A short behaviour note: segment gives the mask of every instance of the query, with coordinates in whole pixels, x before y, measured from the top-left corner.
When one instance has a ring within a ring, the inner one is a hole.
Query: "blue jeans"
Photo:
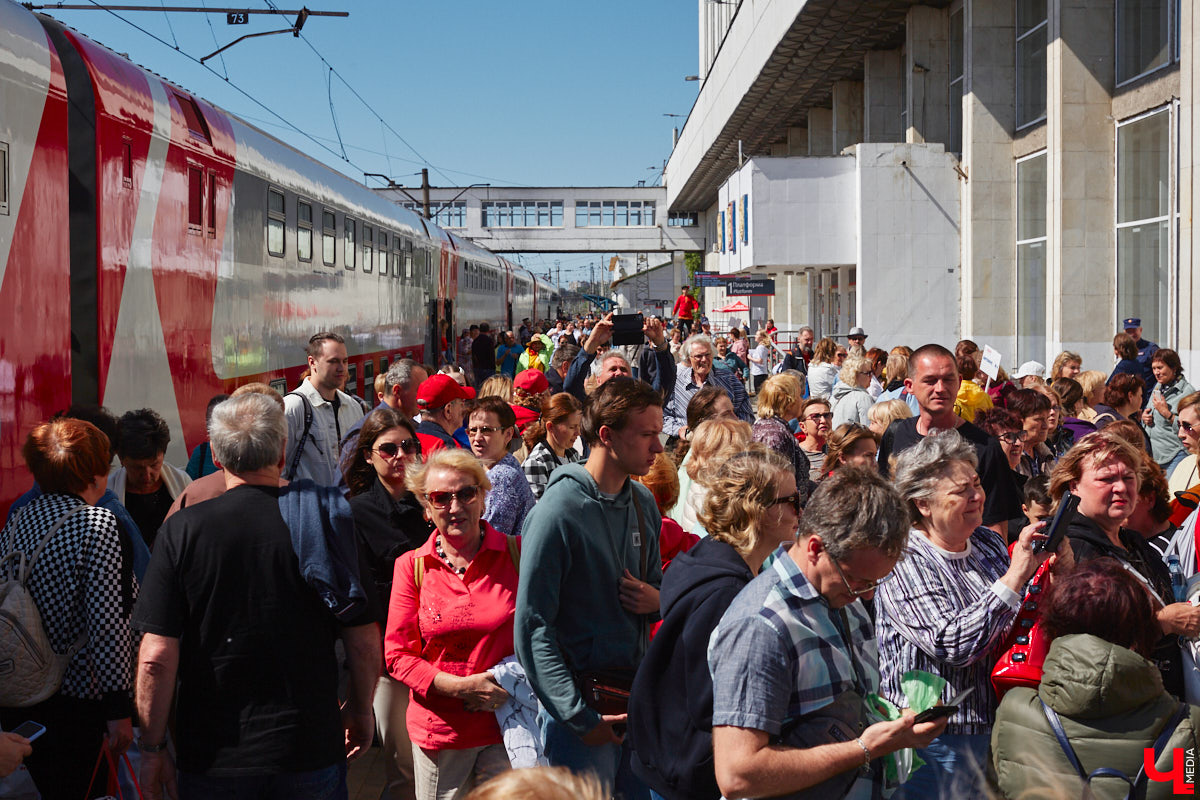
[[[988,796],[985,777],[990,741],[989,734],[943,734],[917,753],[926,763],[912,774],[893,796],[892,800],[953,800]]]
[[[649,790],[630,769],[631,752],[627,744],[591,746],[587,745],[573,732],[542,709],[538,715],[538,723],[541,730],[545,755],[551,765],[565,767],[576,773],[594,772],[605,787],[615,787],[612,796],[626,800],[649,800]]]
[[[224,800],[348,800],[347,768],[345,762],[314,771],[266,776],[236,777],[210,777],[196,774],[180,773],[178,781],[180,800],[210,800],[215,797]]]

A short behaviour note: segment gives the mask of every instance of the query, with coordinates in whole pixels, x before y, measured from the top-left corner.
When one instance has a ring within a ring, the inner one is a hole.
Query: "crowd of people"
[[[1088,370],[1075,352],[987,379],[976,342],[868,349],[862,327],[839,342],[804,328],[784,353],[773,325],[715,335],[686,290],[667,321],[647,316],[641,345],[613,345],[612,315],[531,323],[494,335],[487,321],[466,329],[434,365],[398,358],[376,380],[373,408],[346,391],[348,351],[341,335],[321,331],[308,340],[306,376],[286,395],[257,382],[211,400],[205,442],[193,449],[186,471],[168,464],[169,426],[156,411],[72,407],[30,431],[22,451],[34,486],[12,506],[1,540],[0,579],[29,593],[54,669],[34,674],[25,658],[0,692],[0,727],[33,720],[46,727],[38,740],[0,733],[0,778],[23,766],[45,800],[115,795],[135,771],[145,798],[346,798],[348,761],[378,746],[391,800],[512,797],[735,798],[919,798],[1079,796],[1082,781],[1100,796],[1168,797],[1175,749],[1200,745],[1200,618],[1195,506],[1200,505],[1200,395],[1186,382],[1178,353],[1142,340],[1139,320],[1124,319],[1111,370]],[[1068,492],[1079,501],[1060,544],[1046,548],[1047,524]],[[0,661],[34,647],[0,635]],[[1015,684],[997,666],[1016,660],[1026,669]]]

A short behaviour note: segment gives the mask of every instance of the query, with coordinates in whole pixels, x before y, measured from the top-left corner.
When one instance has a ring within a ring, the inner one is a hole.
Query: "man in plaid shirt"
[[[755,797],[788,794],[836,779],[839,787],[826,787],[853,799],[881,797],[882,769],[876,760],[899,749],[925,746],[945,729],[946,720],[916,724],[910,712],[898,720],[857,726],[857,736],[796,748],[785,733],[782,748],[775,740],[792,724],[823,713],[848,691],[862,698],[879,690],[878,649],[871,620],[860,599],[872,596],[877,585],[888,577],[900,556],[908,536],[907,511],[901,499],[880,474],[846,466],[824,480],[806,505],[795,544],[777,551],[774,562],[740,593],[710,638],[709,665],[713,680],[713,750],[717,781],[725,797]]]

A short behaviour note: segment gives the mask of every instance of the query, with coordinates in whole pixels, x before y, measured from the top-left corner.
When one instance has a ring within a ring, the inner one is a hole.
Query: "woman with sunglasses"
[[[808,399],[801,407],[798,418],[805,437],[800,445],[809,462],[810,480],[817,482],[825,475],[824,465],[827,441],[832,429],[833,414],[828,400],[818,397]]]
[[[852,355],[847,358],[840,369],[837,382],[832,390],[832,398],[834,415],[831,425],[835,428],[846,423],[856,423],[867,427],[870,423],[868,413],[874,401],[868,391],[872,375],[872,364],[864,357]]]
[[[487,475],[492,487],[486,502],[483,518],[502,533],[516,535],[520,533],[526,515],[536,502],[520,464],[508,450],[517,434],[515,413],[509,404],[497,397],[485,397],[478,400],[468,416],[466,427],[472,451],[487,470]]]
[[[431,454],[423,465],[411,465],[405,482],[436,529],[424,544],[397,559],[383,651],[388,674],[412,688],[407,718],[416,775],[417,800],[448,800],[465,796],[473,786],[509,768],[509,760],[502,740],[496,712],[510,699],[489,670],[514,652],[513,627],[518,577],[517,540],[502,534],[481,518],[490,484],[485,469],[476,457],[462,449],[444,449]]]
[[[630,707],[643,709],[644,713],[630,715],[629,737],[633,752],[632,769],[658,796],[670,800],[717,800],[721,795],[714,773],[711,729],[713,693],[706,654],[710,635],[738,593],[758,574],[767,555],[796,536],[800,499],[792,464],[760,443],[749,443],[714,467],[700,520],[709,535],[685,553],[679,554],[665,573],[660,599],[663,621],[640,666],[633,685]]]
[[[412,423],[401,413],[386,406],[369,413],[360,430],[354,453],[345,471],[357,533],[379,597],[382,601],[390,597],[396,558],[424,543],[431,529],[418,502],[405,485],[406,468],[419,460],[420,448]],[[405,720],[409,699],[409,689],[386,674],[379,679],[374,700],[377,733],[382,744],[386,784],[390,793],[397,797],[413,791],[413,758]]]
[[[908,705],[900,684],[905,673],[916,668],[940,676],[947,682],[940,695],[943,703],[966,689],[973,690],[951,718],[945,732],[917,754],[927,763],[915,771],[896,796],[911,798],[985,797],[982,766],[986,758],[997,701],[990,682],[991,669],[1016,618],[1027,581],[1049,554],[1034,554],[1031,547],[1045,523],[1040,522],[1024,527],[1010,557],[1003,538],[982,525],[984,493],[976,471],[977,457],[974,447],[952,431],[932,433],[898,456],[894,469],[896,489],[907,503],[913,525],[905,555],[876,595],[877,627],[883,695],[901,707]]]

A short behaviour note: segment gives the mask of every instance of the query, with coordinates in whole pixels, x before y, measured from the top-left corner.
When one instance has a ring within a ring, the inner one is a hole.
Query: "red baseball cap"
[[[474,399],[476,395],[474,388],[461,386],[449,375],[439,373],[428,378],[419,385],[417,396],[417,401],[420,409],[429,410],[440,408],[455,400],[461,399],[466,400]]]
[[[549,382],[543,373],[537,369],[527,369],[517,374],[514,380],[514,389],[520,389],[531,394],[539,394],[548,391],[550,388]]]

